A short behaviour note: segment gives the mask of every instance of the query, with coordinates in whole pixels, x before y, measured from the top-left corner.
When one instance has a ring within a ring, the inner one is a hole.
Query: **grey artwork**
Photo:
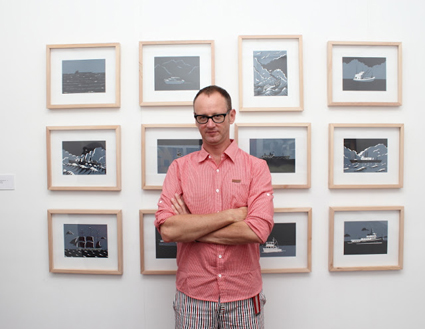
[[[296,257],[296,223],[275,223],[273,228],[266,242],[266,243],[260,245],[260,257]]]
[[[177,244],[174,242],[164,242],[164,241],[156,228],[154,228],[156,240],[156,258],[159,259],[175,259],[177,254]]]
[[[253,51],[254,89],[254,96],[288,96],[288,83],[287,60],[287,51]]]
[[[63,230],[64,234],[64,257],[85,257],[108,258],[108,244],[107,225],[99,224],[92,225],[88,224],[64,224]]]
[[[344,173],[386,173],[388,170],[388,139],[344,139]]]
[[[342,57],[343,91],[386,91],[386,58],[382,57]]]
[[[154,57],[154,77],[155,91],[191,90],[200,90],[200,56],[180,56],[178,57]]]
[[[106,93],[105,70],[105,59],[88,59],[86,60],[66,60],[62,61],[62,94],[88,93]]]
[[[62,171],[63,175],[106,175],[106,141],[62,141]]]
[[[202,139],[157,139],[157,153],[158,173],[163,174],[167,172],[171,162],[178,158],[186,155],[193,152],[200,150],[202,145]]]
[[[344,224],[344,255],[374,254],[387,254],[388,238],[388,221],[346,221]]]
[[[295,147],[295,138],[289,138],[287,139],[250,139],[250,154],[254,156],[262,159],[266,161],[269,167],[271,173],[295,173],[295,164],[296,160]]]

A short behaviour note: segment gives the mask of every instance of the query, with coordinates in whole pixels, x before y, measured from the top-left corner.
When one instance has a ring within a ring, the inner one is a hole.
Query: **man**
[[[217,86],[209,86],[199,91],[193,102],[194,116],[203,142],[202,149],[175,160],[168,169],[156,215],[155,224],[165,242],[177,242],[177,254],[176,297],[174,303],[176,322],[176,328],[264,328],[264,314],[262,310],[265,300],[262,290],[262,281],[259,260],[259,244],[266,241],[273,227],[273,194],[270,172],[265,161],[252,156],[241,150],[229,136],[230,126],[235,121],[236,111],[232,108],[230,95],[223,89]]]

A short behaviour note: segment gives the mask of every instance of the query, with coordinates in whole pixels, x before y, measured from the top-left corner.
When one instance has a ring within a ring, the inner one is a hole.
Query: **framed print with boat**
[[[388,270],[401,270],[403,266],[404,217],[404,208],[400,206],[388,206],[386,207],[331,207],[329,221],[329,271],[365,271]]]
[[[139,94],[140,106],[190,106],[198,90],[215,82],[214,41],[208,40],[200,40],[196,41],[144,41],[139,43]]]
[[[263,273],[302,273],[311,272],[311,250],[312,228],[312,208],[276,208],[274,215],[274,227],[265,244],[260,244],[260,262]]]
[[[239,36],[239,103],[240,111],[303,111],[303,56],[302,35],[264,35],[262,36]]]
[[[90,190],[117,191],[121,190],[121,139],[120,126],[50,126],[46,128],[47,146],[47,158],[48,190]]]
[[[344,188],[403,188],[404,144],[404,124],[329,124],[329,188],[333,189]]]
[[[46,49],[47,57],[47,108],[52,109],[83,108],[116,108],[120,107],[120,44],[116,43],[105,43],[101,44],[81,44],[47,45]]]
[[[286,124],[272,123],[259,124],[235,124],[235,138],[240,148],[252,155],[265,160],[269,167],[272,177],[272,184],[274,189],[289,188],[311,188],[311,123],[288,123]]]
[[[55,273],[103,274],[121,275],[123,273],[122,226],[122,215],[121,210],[53,210],[48,210],[49,271]]]
[[[340,42],[328,41],[328,106],[401,106],[402,102],[402,47],[401,42]]]
[[[139,210],[140,246],[140,252],[141,274],[175,274],[177,270],[176,256],[177,254],[177,244],[173,242],[169,243],[164,242],[154,224],[156,210]]]
[[[161,190],[168,168],[173,160],[193,152],[201,150],[202,144],[202,140],[200,137],[199,132],[195,124],[143,124],[142,128],[142,189],[151,190]]]

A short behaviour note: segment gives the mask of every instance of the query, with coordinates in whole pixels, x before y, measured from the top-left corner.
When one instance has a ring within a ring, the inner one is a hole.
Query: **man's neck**
[[[229,139],[227,142],[220,145],[204,145],[205,150],[208,152],[213,159],[217,165],[219,165],[221,161],[221,158],[225,151],[229,146],[231,144],[231,140]]]

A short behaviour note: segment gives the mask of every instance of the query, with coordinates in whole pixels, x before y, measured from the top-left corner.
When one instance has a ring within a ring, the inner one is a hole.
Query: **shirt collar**
[[[228,156],[232,161],[233,162],[235,162],[238,149],[238,146],[236,142],[232,139],[231,138],[231,143],[228,147],[224,152],[224,154]],[[203,145],[199,153],[198,160],[200,162],[201,162],[207,159],[210,155],[204,148]]]

